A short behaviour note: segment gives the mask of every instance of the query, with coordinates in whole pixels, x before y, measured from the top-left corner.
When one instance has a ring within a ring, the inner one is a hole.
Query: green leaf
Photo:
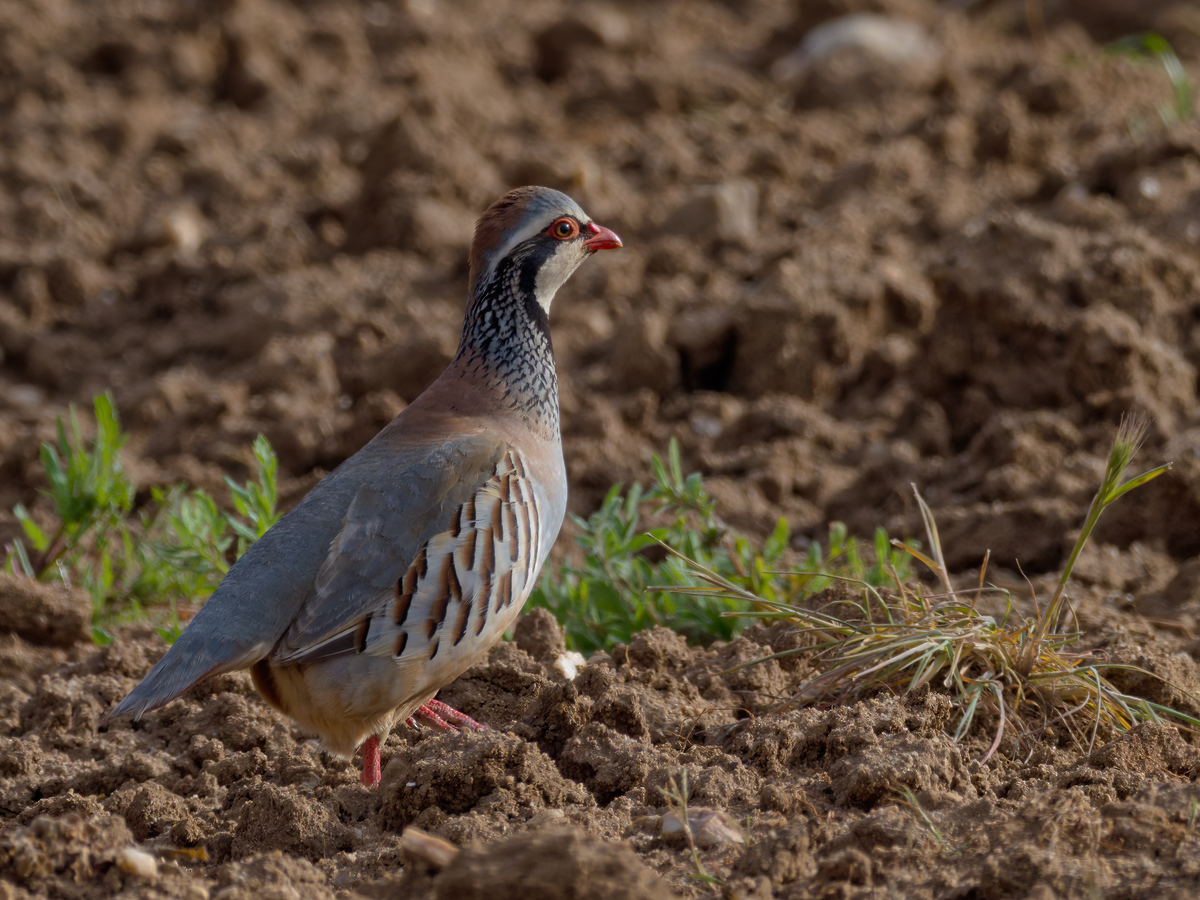
[[[85,588],[92,597],[95,640],[106,642],[106,623],[148,615],[145,604],[160,605],[168,597],[172,621],[160,629],[165,639],[178,632],[173,599],[179,595],[193,600],[210,593],[228,569],[236,537],[240,553],[277,521],[277,457],[261,434],[254,443],[255,478],[245,486],[231,486],[240,517],[222,509],[204,492],[188,492],[184,485],[151,489],[149,503],[133,513],[136,487],[121,465],[119,453],[127,442],[111,394],[103,393],[94,397],[95,439],[85,439],[75,407],[56,421],[54,441],[44,443],[39,454],[48,479],[45,491],[55,521],[45,528],[21,505],[13,511],[24,532],[24,540],[16,539],[6,555],[5,570],[50,580],[60,579]],[[39,569],[34,570],[25,542],[37,550]]]
[[[17,504],[13,509],[13,513],[22,527],[23,531],[35,550],[41,552],[46,550],[50,544],[50,538],[33,520],[25,507],[21,504]]]
[[[786,518],[781,517],[778,521],[774,530],[764,545],[763,552],[765,559],[772,562],[781,558],[789,546],[790,536],[790,529]]]

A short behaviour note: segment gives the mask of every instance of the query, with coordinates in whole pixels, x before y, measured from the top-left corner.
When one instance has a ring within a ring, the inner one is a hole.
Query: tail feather
[[[363,463],[370,463],[373,457],[367,456],[357,465],[345,464],[325,480],[263,536],[232,567],[224,580],[142,682],[104,718],[108,720],[124,717],[137,718],[172,701],[205,677],[249,667],[267,657],[297,616],[312,591],[315,578],[338,531],[345,509],[363,479],[358,473]]]
[[[139,684],[115,707],[103,716],[103,722],[131,716],[136,722],[144,714],[164,706],[211,673],[213,667],[203,668],[198,671],[191,671],[199,668],[192,659],[193,665],[183,665],[184,661],[179,654],[174,654],[169,650]]]
[[[103,717],[102,722],[128,717],[138,720],[144,714],[164,706],[207,677],[247,667],[267,655],[270,647],[258,644],[247,647],[222,637],[209,634],[203,637],[205,630],[189,627],[143,679],[121,702]],[[189,640],[189,635],[194,633],[196,637]]]

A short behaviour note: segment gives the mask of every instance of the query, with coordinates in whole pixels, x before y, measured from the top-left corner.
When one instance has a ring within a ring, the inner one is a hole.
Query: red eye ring
[[[548,235],[558,240],[563,241],[571,239],[575,237],[579,234],[579,227],[577,222],[573,219],[569,217],[563,217],[552,223],[547,232]]]

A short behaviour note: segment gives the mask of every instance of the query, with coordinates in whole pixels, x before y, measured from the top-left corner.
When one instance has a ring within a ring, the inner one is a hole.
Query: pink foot
[[[361,746],[363,762],[363,768],[361,779],[363,785],[372,790],[378,787],[381,780],[380,742],[377,735],[371,735]]]
[[[486,730],[487,726],[480,723],[450,706],[438,700],[431,700],[424,704],[411,716],[406,720],[407,724],[415,728],[420,728],[418,721],[436,728],[453,731],[459,728],[469,728],[475,730]]]

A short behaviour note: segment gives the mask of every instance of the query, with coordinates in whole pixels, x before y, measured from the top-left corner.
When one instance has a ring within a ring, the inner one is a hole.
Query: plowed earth
[[[1108,42],[1153,28],[1169,38],[1194,83],[1200,80],[1200,18],[1193,3],[852,0],[561,4],[433,0],[368,2],[2,0],[0,23],[0,506],[41,505],[38,448],[66,409],[110,388],[132,440],[123,459],[143,487],[182,480],[220,493],[223,475],[245,476],[252,437],[263,431],[280,453],[289,502],[369,438],[442,369],[457,343],[472,219],[508,186],[534,182],[565,189],[627,246],[590,262],[558,297],[553,318],[573,511],[588,513],[612,483],[645,477],[649,457],[675,436],[735,527],[761,534],[786,515],[801,546],[839,518],[855,533],[921,537],[909,483],[934,507],[951,568],[967,577],[990,548],[993,578],[1019,589],[1018,563],[1042,595],[1082,519],[1122,411],[1154,416],[1144,466],[1171,459],[1175,469],[1111,509],[1078,570],[1076,597],[1087,644],[1162,676],[1122,685],[1196,713],[1200,550],[1200,125],[1163,119],[1173,95],[1163,68],[1105,52]],[[592,659],[570,680],[557,662],[562,634],[540,613],[441,696],[492,729],[449,736],[400,728],[387,743],[378,793],[260,701],[241,673],[210,680],[136,725],[98,722],[164,650],[151,628],[129,628],[103,649],[88,641],[87,608],[76,594],[4,584],[0,642],[0,897],[557,897],[1193,897],[1200,889],[1200,755],[1191,736],[1157,724],[1075,745],[1066,732],[1004,746],[984,765],[994,721],[954,743],[955,710],[937,690],[831,708],[771,712],[812,671],[802,656],[719,674],[795,640],[780,625],[702,649],[660,629]],[[828,19],[862,11],[890,13],[921,29],[876,51],[847,45],[781,73],[776,64]],[[695,858],[671,830],[662,787],[686,772],[700,845]],[[399,845],[410,824],[465,848],[445,867]],[[158,859],[154,874],[129,850],[138,844]],[[18,530],[0,513],[0,539]]]

